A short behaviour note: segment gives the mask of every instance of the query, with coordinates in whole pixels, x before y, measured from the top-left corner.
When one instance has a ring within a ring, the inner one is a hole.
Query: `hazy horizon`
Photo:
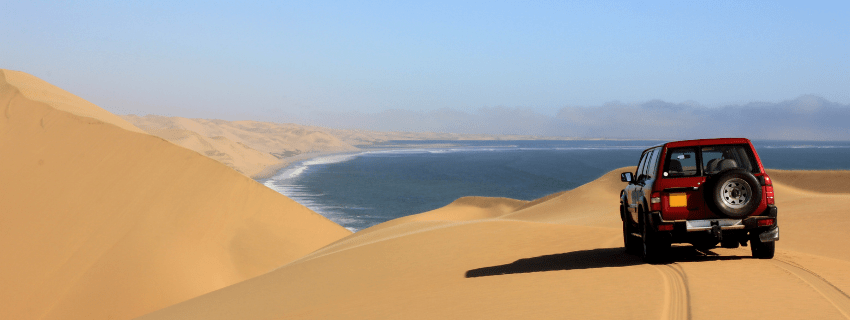
[[[657,1],[635,4],[628,2],[593,3],[457,2],[432,3],[334,2],[286,3],[126,2],[12,2],[0,14],[0,27],[7,29],[0,54],[0,67],[26,72],[61,87],[113,113],[298,123],[375,130],[544,135],[621,138],[631,129],[647,138],[684,138],[726,132],[752,136],[818,140],[847,140],[850,103],[850,21],[844,18],[849,2],[723,2],[689,3]],[[721,110],[729,115],[725,118],[715,112]]]
[[[377,113],[317,113],[306,117],[289,119],[294,123],[341,129],[357,129],[385,131],[436,132],[470,134],[527,135],[561,137],[627,139],[649,139],[672,140],[738,136],[761,140],[850,141],[850,105],[832,102],[816,96],[807,95],[777,103],[753,102],[743,105],[731,105],[719,107],[707,107],[691,102],[677,104],[656,100],[638,104],[626,104],[614,102],[601,106],[561,108],[555,116],[544,115],[527,108],[509,108],[505,107],[483,108],[472,111],[444,109],[427,112],[417,112],[402,110],[389,110]]]

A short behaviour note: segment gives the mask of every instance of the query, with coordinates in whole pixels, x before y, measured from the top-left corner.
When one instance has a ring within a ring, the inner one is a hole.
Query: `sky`
[[[182,1],[5,1],[0,7],[0,68],[29,72],[117,114],[154,114],[197,118],[246,119],[358,127],[355,121],[326,120],[395,114],[419,117],[450,112],[485,116],[494,110],[506,110],[534,118],[559,118],[568,110],[614,110],[616,105],[638,107],[654,101],[709,109],[765,103],[776,105],[812,96],[842,107],[850,103],[850,2],[720,1],[649,1],[645,2],[543,1],[323,2],[319,1],[230,3]],[[372,129],[388,128],[377,123]]]

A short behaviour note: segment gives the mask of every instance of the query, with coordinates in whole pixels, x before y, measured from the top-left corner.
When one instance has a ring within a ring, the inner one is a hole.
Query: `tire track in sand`
[[[830,302],[845,318],[850,319],[850,295],[849,295],[816,273],[794,262],[778,259],[773,259],[772,261],[775,266],[797,277],[808,284]]]
[[[690,298],[687,281],[687,277],[681,265],[673,263],[665,265],[652,265],[661,273],[664,284],[665,292],[664,302],[662,306],[662,319],[673,320],[691,319]]]

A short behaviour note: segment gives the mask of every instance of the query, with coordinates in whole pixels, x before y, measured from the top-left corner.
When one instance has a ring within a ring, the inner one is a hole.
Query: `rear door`
[[[699,150],[695,147],[681,147],[668,149],[663,159],[661,175],[657,190],[661,191],[662,195],[663,219],[668,220],[681,220],[705,215],[704,211],[702,189],[705,179],[702,173],[702,169]]]

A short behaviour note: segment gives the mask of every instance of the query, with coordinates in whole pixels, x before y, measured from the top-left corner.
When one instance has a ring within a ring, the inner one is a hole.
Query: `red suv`
[[[701,250],[706,250],[720,245],[725,248],[735,248],[749,243],[754,257],[765,259],[774,258],[775,243],[779,238],[777,222],[777,208],[774,203],[773,187],[751,142],[743,138],[722,138],[670,142],[647,149],[642,153],[636,173],[628,172],[621,173],[621,181],[629,183],[620,196],[620,213],[623,224],[624,243],[627,251],[640,254],[646,261],[655,262],[664,259],[672,243],[689,243]]]

